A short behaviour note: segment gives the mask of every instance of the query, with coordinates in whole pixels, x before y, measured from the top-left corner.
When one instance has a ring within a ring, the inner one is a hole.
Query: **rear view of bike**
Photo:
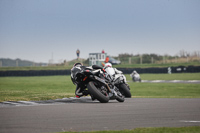
[[[97,66],[91,67],[84,67],[80,65],[77,66],[73,67],[71,70],[71,76],[72,82],[76,85],[80,87],[80,89],[78,89],[83,91],[81,92],[88,92],[87,95],[88,93],[91,97],[93,101],[94,100],[96,99],[102,103],[106,103],[110,100],[115,99],[120,102],[124,102],[124,98],[120,91],[114,89],[114,85],[108,80],[105,77],[105,75],[102,68]],[[112,93],[112,97],[110,96]]]

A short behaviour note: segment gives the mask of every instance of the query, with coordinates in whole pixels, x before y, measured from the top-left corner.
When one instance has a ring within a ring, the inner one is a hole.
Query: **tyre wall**
[[[61,75],[69,75],[71,74],[70,70],[31,70],[29,71],[0,71],[0,77],[9,76],[46,76]]]
[[[139,74],[146,73],[195,73],[200,72],[200,66],[189,66],[187,67],[181,66],[177,67],[173,67],[159,68],[118,68],[118,70],[120,70],[125,74],[131,74],[134,70],[138,72]],[[0,77],[13,76],[45,76],[62,75],[70,75],[71,73],[71,71],[69,70],[32,70],[28,71],[0,71]]]
[[[200,66],[187,66],[189,67],[181,66],[177,66],[179,67],[174,67],[158,68],[118,68],[118,70],[120,70],[125,74],[129,74],[133,72],[134,70],[138,72],[139,74],[146,73],[196,73],[200,72]]]

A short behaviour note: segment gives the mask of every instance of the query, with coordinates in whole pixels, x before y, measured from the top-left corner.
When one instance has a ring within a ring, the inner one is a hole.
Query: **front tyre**
[[[122,94],[123,95],[127,98],[131,98],[131,93],[127,85],[125,84],[119,84],[118,89],[119,87],[119,89]]]
[[[87,86],[88,90],[92,96],[96,98],[96,99],[102,103],[107,103],[109,101],[109,97],[107,93],[108,92],[102,92],[98,89],[97,88],[92,81],[88,83]]]

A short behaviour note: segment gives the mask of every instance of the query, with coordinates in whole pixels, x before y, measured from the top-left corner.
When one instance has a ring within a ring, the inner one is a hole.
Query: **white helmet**
[[[133,74],[137,74],[137,73],[134,69]]]
[[[112,67],[112,64],[110,63],[106,63],[104,67],[106,68],[107,67]]]

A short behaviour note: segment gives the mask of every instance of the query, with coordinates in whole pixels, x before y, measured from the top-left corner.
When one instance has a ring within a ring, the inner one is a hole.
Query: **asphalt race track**
[[[200,80],[143,80],[140,82],[154,83],[181,83],[194,84],[200,84]],[[130,80],[128,81],[126,82],[134,82]],[[139,82],[138,80],[137,82]]]
[[[200,99],[180,99],[176,98],[172,99],[164,98],[134,98],[126,99],[124,103],[120,103],[114,100],[107,103],[100,103],[97,101],[92,101],[89,97],[77,99],[75,98],[61,99],[56,101],[30,102],[21,101],[17,102],[8,102],[0,103],[0,133],[32,133],[51,132],[74,131],[83,131],[106,130],[115,130],[132,129],[142,127],[172,127],[195,126],[200,126]]]
[[[187,83],[194,84],[200,84],[200,80],[142,80],[142,82],[155,83],[186,83],[189,84]],[[130,82],[130,81],[129,80],[129,82]]]

